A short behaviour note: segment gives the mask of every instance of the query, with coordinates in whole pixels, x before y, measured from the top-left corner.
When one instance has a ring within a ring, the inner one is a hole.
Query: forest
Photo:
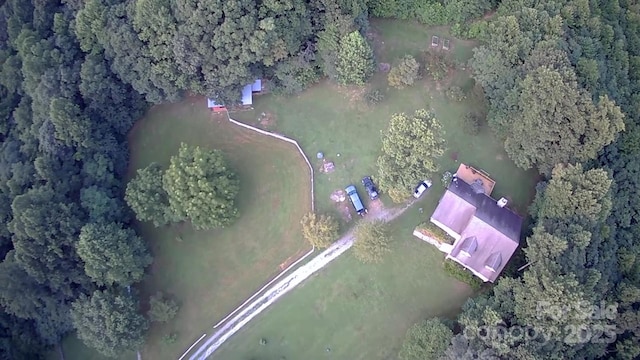
[[[489,293],[469,300],[451,332],[444,331],[442,351],[448,359],[483,358],[533,359],[564,358],[582,359],[605,358],[633,359],[640,356],[640,196],[640,5],[630,0],[508,0],[500,2],[485,0],[405,1],[397,0],[225,1],[165,0],[0,0],[0,218],[0,359],[37,359],[73,330],[88,345],[109,356],[141,347],[149,321],[140,311],[141,300],[134,286],[152,261],[147,246],[132,227],[136,214],[125,202],[128,156],[126,134],[152,104],[179,100],[190,95],[205,95],[230,104],[239,100],[241,85],[259,77],[270,78],[279,94],[296,94],[324,77],[343,84],[362,82],[366,74],[354,76],[354,51],[367,55],[361,60],[370,65],[373,60],[364,38],[369,16],[399,18],[434,25],[450,24],[455,35],[480,41],[470,65],[490,104],[487,123],[504,140],[506,153],[522,168],[535,168],[543,175],[531,211],[533,222],[524,246],[523,269],[504,276]],[[501,336],[467,336],[462,332],[495,325],[532,327],[546,331],[545,342]],[[618,306],[614,319],[584,319],[584,312],[571,307],[562,317],[546,315],[541,307],[604,303]],[[615,336],[566,340],[574,326],[615,329]],[[183,209],[180,219],[198,217]],[[440,327],[443,323],[432,321],[425,326]]]

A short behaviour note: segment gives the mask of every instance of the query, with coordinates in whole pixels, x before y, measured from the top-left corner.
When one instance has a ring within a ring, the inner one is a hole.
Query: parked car
[[[354,208],[358,214],[359,215],[363,216],[367,213],[367,209],[364,206],[357,192],[357,188],[353,185],[349,185],[345,190]]]
[[[426,180],[418,184],[418,185],[414,191],[413,195],[416,199],[420,198],[425,191],[430,187],[432,186],[432,182],[430,180]]]
[[[362,184],[363,184],[371,200],[376,200],[379,196],[377,189],[370,176],[365,176],[362,180]]]

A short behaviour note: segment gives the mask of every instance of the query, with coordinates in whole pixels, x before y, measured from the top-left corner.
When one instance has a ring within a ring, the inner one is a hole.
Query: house
[[[253,103],[253,95],[262,92],[262,79],[256,79],[253,83],[245,85],[242,90],[241,102],[240,105],[245,106],[251,106]],[[227,109],[224,104],[218,104],[212,99],[208,98],[208,108],[215,112],[226,111]]]
[[[462,164],[452,179],[450,184],[430,219],[432,223],[444,231],[455,240],[452,246],[445,247],[446,258],[459,263],[485,282],[494,282],[518,247],[523,220],[521,217],[506,207],[508,201],[503,198],[496,200],[489,196],[495,183],[484,173]]]

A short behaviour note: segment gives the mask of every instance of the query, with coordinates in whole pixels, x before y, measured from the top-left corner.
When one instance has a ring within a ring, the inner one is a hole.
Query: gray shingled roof
[[[475,217],[485,222],[498,231],[517,243],[519,242],[523,219],[512,211],[505,207],[499,207],[494,199],[484,193],[480,194],[476,193],[470,185],[463,181],[458,179],[457,181],[452,181],[448,190],[476,207]]]

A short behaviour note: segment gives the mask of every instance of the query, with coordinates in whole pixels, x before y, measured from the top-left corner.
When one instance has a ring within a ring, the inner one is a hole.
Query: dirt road
[[[246,324],[282,296],[291,290],[332,261],[344,253],[353,245],[354,233],[353,228],[328,248],[306,264],[297,269],[267,290],[257,299],[246,307],[206,339],[190,356],[189,360],[203,360],[209,357],[215,351],[228,339]],[[370,212],[363,221],[382,220],[388,222],[398,217],[412,205],[414,200],[399,208],[382,208],[374,212]]]

